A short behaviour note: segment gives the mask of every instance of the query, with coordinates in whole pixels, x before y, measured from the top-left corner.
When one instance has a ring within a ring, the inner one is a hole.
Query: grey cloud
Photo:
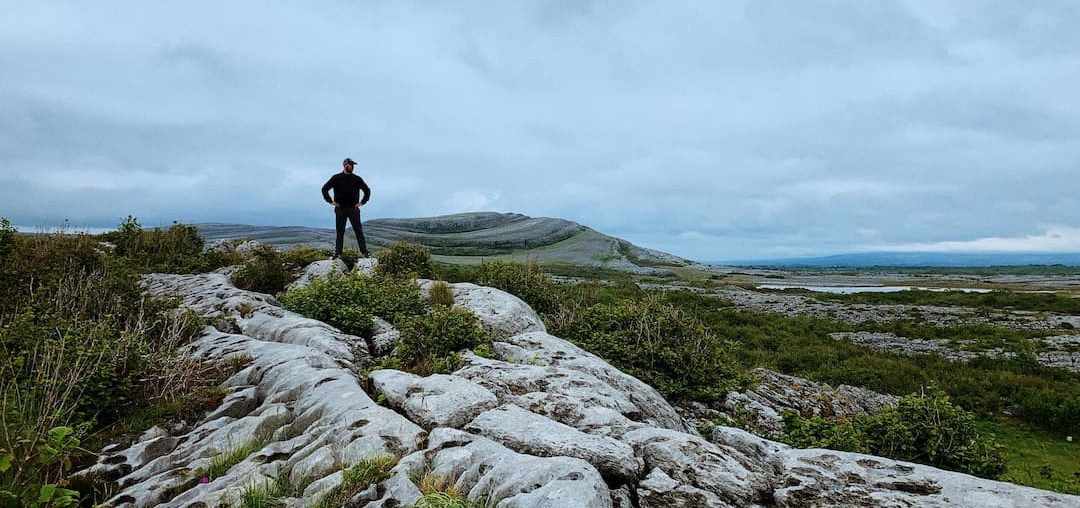
[[[0,21],[0,63],[7,71],[0,92],[0,213],[28,226],[71,218],[90,226],[109,226],[131,212],[150,224],[181,220],[323,225],[329,222],[317,189],[346,155],[357,159],[376,196],[367,216],[420,216],[482,208],[569,218],[656,248],[703,259],[827,253],[864,247],[1039,235],[1044,224],[1080,224],[1080,206],[1068,184],[1080,169],[1080,97],[1074,86],[1080,75],[1080,8],[1068,1],[891,0],[618,2],[606,0],[551,2],[303,2],[266,4],[250,1],[190,4],[37,2]]]

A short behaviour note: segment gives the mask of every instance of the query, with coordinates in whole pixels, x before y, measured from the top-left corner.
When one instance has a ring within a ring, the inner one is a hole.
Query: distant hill
[[[907,267],[976,267],[999,266],[1050,265],[1080,266],[1080,253],[1015,253],[1011,252],[989,253],[945,253],[923,252],[871,252],[800,258],[718,262],[717,264],[736,266],[817,267],[859,267],[882,266]]]
[[[605,235],[575,222],[554,218],[535,218],[513,213],[476,212],[434,217],[402,219],[376,219],[363,222],[366,240],[372,249],[384,248],[402,239],[427,246],[440,261],[475,264],[484,258],[521,259],[536,259],[540,262],[602,267],[637,273],[657,273],[669,271],[664,267],[685,266],[691,261],[662,252],[637,246],[625,240]],[[279,227],[213,223],[194,224],[208,241],[249,238],[281,248],[304,244],[325,248],[333,248],[334,229],[296,226]],[[347,231],[346,246],[355,245],[355,240],[350,240],[351,231]]]

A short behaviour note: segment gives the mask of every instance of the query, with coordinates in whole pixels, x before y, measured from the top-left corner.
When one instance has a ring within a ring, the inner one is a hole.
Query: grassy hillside
[[[669,254],[637,246],[625,240],[605,235],[575,222],[553,218],[536,218],[510,213],[477,212],[425,218],[401,219],[377,219],[363,222],[367,243],[376,251],[402,240],[425,245],[440,262],[460,264],[477,264],[482,259],[534,259],[547,264],[563,264],[600,267],[635,273],[650,274],[668,273],[667,268],[687,265],[689,261]],[[333,248],[334,231],[328,228],[251,226],[231,224],[198,224],[199,231],[208,241],[249,238],[280,248],[303,244],[321,248]]]

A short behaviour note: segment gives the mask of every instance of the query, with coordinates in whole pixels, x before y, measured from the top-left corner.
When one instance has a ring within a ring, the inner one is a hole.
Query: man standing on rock
[[[356,236],[359,249],[363,257],[369,257],[360,219],[360,207],[367,203],[370,197],[370,189],[363,179],[354,173],[355,162],[349,157],[343,160],[343,171],[332,176],[322,187],[323,199],[334,207],[336,222],[336,235],[334,255],[335,259],[340,257],[342,253],[346,219],[350,222]],[[332,188],[334,193],[332,199],[329,193]],[[361,190],[363,191],[363,198],[358,197]]]

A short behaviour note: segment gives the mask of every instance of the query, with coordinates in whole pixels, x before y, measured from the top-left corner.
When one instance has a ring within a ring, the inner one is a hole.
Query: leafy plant
[[[11,252],[15,250],[18,239],[18,231],[6,217],[0,217],[0,264],[6,259]]]
[[[71,466],[71,456],[80,444],[71,427],[56,427],[48,430],[43,436],[21,436],[14,440],[8,438],[0,451],[0,504],[6,507],[65,508],[78,506],[78,492],[58,486],[58,482]]]
[[[820,447],[878,455],[896,459],[921,463],[989,478],[998,478],[1004,471],[1004,460],[999,447],[991,436],[980,433],[975,425],[974,415],[953,404],[944,392],[933,387],[922,393],[902,397],[896,407],[886,408],[873,415],[865,415],[849,419],[829,420],[818,416],[803,418],[792,412],[784,414],[785,440],[796,447]]]
[[[495,260],[497,261],[484,261],[480,266],[476,275],[476,284],[497,288],[515,295],[527,303],[538,312],[549,312],[557,308],[559,291],[557,285],[543,270],[542,266],[534,261],[520,263]]]
[[[432,278],[435,270],[430,251],[424,246],[404,241],[400,241],[379,253],[377,257],[378,261],[376,273],[380,275],[407,277]]]
[[[455,370],[460,363],[459,351],[478,347],[491,342],[490,334],[483,328],[479,319],[476,315],[465,309],[436,306],[431,308],[426,314],[409,319],[400,329],[401,335],[397,350],[397,356],[405,366],[424,374]]]
[[[286,284],[293,278],[284,265],[284,256],[272,247],[265,245],[259,245],[251,254],[236,273],[232,277],[232,281],[238,288],[270,294],[275,294],[283,290]]]
[[[327,259],[332,255],[332,251],[325,249],[319,249],[306,245],[297,245],[288,249],[282,254],[284,262],[292,265],[298,268],[303,268],[315,261]]]
[[[157,228],[150,230],[143,229],[136,218],[130,215],[121,222],[116,230],[102,234],[100,237],[115,244],[115,254],[139,270],[160,272],[197,273],[209,268],[207,260],[203,255],[204,241],[196,227],[175,222],[167,229]]]
[[[422,314],[426,307],[419,288],[411,280],[388,277],[374,277],[358,274],[348,274],[343,276],[317,279],[308,287],[290,290],[281,296],[280,300],[285,308],[332,325],[346,333],[370,337],[373,331],[373,314],[382,317],[395,324],[401,323],[409,317]]]
[[[741,383],[741,377],[731,357],[732,344],[715,335],[691,314],[664,302],[659,296],[653,295],[639,301],[628,300],[613,304],[600,304],[590,307],[570,329],[568,338],[582,347],[603,357],[621,369],[652,385],[665,395],[673,398],[718,399]]]

